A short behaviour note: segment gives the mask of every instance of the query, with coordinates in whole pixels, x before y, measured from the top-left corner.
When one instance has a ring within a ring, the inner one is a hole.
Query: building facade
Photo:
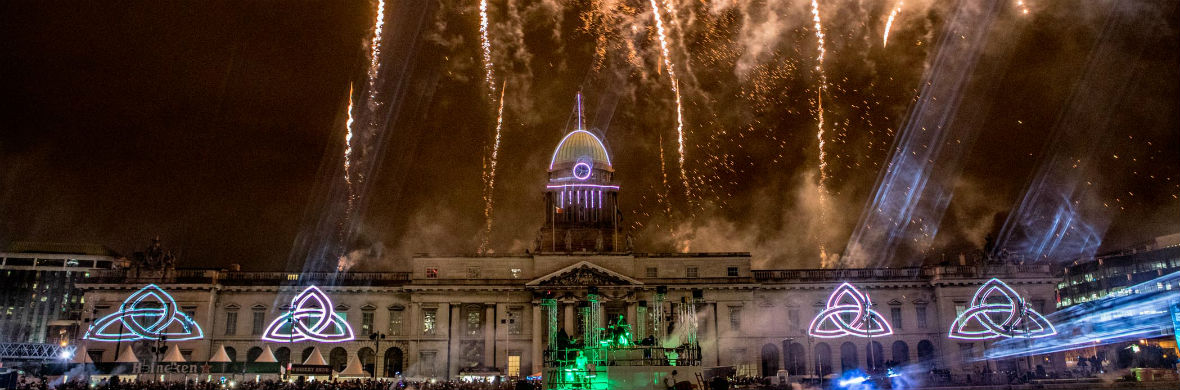
[[[111,269],[119,265],[120,261],[117,254],[110,250],[99,246],[29,243],[13,243],[6,252],[0,252],[0,273],[5,283],[0,292],[0,342],[13,343],[68,343],[80,336],[76,334],[84,316],[85,301],[81,290],[76,287],[76,283],[83,280],[90,272]]]
[[[95,318],[108,318],[129,310],[124,302],[150,284],[160,287],[183,317],[199,327],[201,337],[173,342],[190,361],[205,361],[223,345],[233,361],[254,361],[269,345],[280,362],[303,362],[316,347],[337,371],[354,355],[375,375],[451,378],[470,373],[498,373],[519,378],[541,371],[551,328],[569,336],[581,334],[583,306],[592,293],[602,306],[600,324],[627,322],[638,340],[651,337],[660,343],[679,343],[688,328],[699,342],[701,366],[734,366],[742,376],[772,376],[782,369],[793,375],[830,375],[853,369],[876,370],[890,364],[915,363],[953,375],[969,375],[984,369],[1017,369],[1015,361],[989,362],[979,360],[988,346],[986,339],[948,339],[957,320],[972,321],[977,292],[994,278],[1005,281],[1009,298],[1045,316],[1054,310],[1055,278],[1048,266],[1005,264],[876,269],[754,270],[748,253],[644,253],[632,251],[630,235],[622,228],[617,207],[619,190],[605,145],[592,131],[579,127],[561,140],[551,160],[545,192],[546,219],[531,253],[508,255],[448,256],[422,255],[409,259],[410,272],[362,273],[289,273],[137,267],[91,273],[82,284],[88,302],[95,302]],[[140,360],[150,360],[150,334],[111,341],[82,340],[95,362],[111,362],[123,344],[133,345]],[[313,331],[338,332],[345,323],[353,334],[342,341],[336,334],[305,340],[283,321],[316,310],[323,311]],[[1059,363],[1047,356],[1026,362],[1051,369]],[[550,318],[542,305],[545,298],[556,298],[556,314]],[[313,303],[303,298],[312,285],[324,294]]]

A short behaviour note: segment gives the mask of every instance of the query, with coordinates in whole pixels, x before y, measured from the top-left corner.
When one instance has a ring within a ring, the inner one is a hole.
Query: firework
[[[816,108],[817,120],[818,159],[819,169],[819,189],[821,196],[826,195],[827,167],[824,136],[824,112],[822,100],[823,94],[827,88],[827,79],[823,67],[826,52],[825,45],[825,36],[822,30],[822,23],[817,0],[811,0],[811,10],[817,42],[817,53],[815,71],[818,73],[819,83],[817,90]]]
[[[350,209],[355,193],[351,176],[352,161],[353,147],[352,142],[354,134],[353,129],[354,118],[353,115],[353,86],[350,84],[349,97],[349,102],[347,110],[347,115],[345,139],[344,162],[344,177],[349,194],[348,198]]]
[[[369,89],[369,104],[374,107],[377,105],[377,92],[376,83],[378,79],[380,68],[381,45],[383,32],[385,0],[378,0],[376,10],[374,24],[374,34],[370,46],[370,64],[368,73]]]
[[[887,46],[890,30],[893,23],[896,17],[902,9],[903,3],[902,1],[898,1],[897,5],[893,8],[887,18],[883,33],[883,47]]]
[[[489,90],[489,97],[494,96],[495,92],[494,77],[494,66],[491,55],[491,44],[489,38],[488,0],[481,0],[480,5],[480,31],[482,52],[486,82]]]
[[[685,168],[685,143],[683,127],[683,111],[678,78],[676,75],[674,66],[671,60],[666,32],[657,0],[650,0],[650,1],[659,39],[664,65],[667,69],[675,99],[677,115],[677,141],[678,161],[680,169],[681,178],[684,186],[686,196],[691,199],[691,190],[690,185]]]
[[[484,212],[485,216],[485,231],[479,249],[479,253],[483,253],[487,251],[493,219],[493,195],[495,184],[496,169],[498,161],[498,154],[501,141],[502,125],[503,121],[504,95],[506,88],[506,80],[504,85],[500,90],[500,98],[498,110],[497,119],[491,156],[489,160],[489,169],[486,175],[485,206]]]

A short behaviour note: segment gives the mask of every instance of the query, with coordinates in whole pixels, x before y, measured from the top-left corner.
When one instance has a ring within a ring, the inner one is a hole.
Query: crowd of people
[[[539,382],[533,381],[488,381],[478,382],[456,381],[428,381],[420,382],[400,380],[378,380],[360,379],[325,381],[309,381],[303,380],[289,381],[248,381],[239,383],[233,382],[205,381],[120,381],[115,377],[108,381],[103,381],[91,388],[85,381],[72,381],[61,383],[26,378],[18,382],[15,390],[208,390],[536,390],[540,389]]]

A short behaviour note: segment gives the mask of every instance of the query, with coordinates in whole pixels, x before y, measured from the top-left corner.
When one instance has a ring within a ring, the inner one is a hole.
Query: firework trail
[[[491,44],[489,38],[488,0],[481,0],[480,5],[480,31],[482,52],[485,75],[485,81],[489,89],[489,97],[494,96],[496,89],[494,83],[494,66],[491,55]]]
[[[346,132],[345,137],[344,164],[344,179],[346,183],[348,192],[348,211],[350,214],[355,196],[355,191],[351,176],[353,147],[352,142],[354,134],[353,129],[354,118],[353,115],[353,106],[354,108],[353,95],[354,91],[352,85],[350,85],[349,96],[349,102],[347,110]]]
[[[655,21],[664,64],[667,69],[674,94],[677,111],[677,139],[678,161],[680,169],[681,178],[684,186],[686,196],[691,200],[691,189],[685,168],[685,144],[683,126],[683,110],[678,78],[671,60],[667,41],[668,41],[665,28],[657,0],[650,0]]]
[[[657,196],[659,200],[661,200],[665,207],[666,214],[669,219],[668,223],[670,232],[674,238],[675,236],[675,224],[672,220],[672,211],[669,196],[670,189],[667,176],[664,152],[664,147],[662,133],[659,133],[658,141],[659,147],[659,152],[660,166],[663,188],[663,192]]]
[[[489,171],[486,176],[485,205],[484,213],[485,215],[485,225],[484,234],[479,249],[479,253],[485,253],[488,247],[493,219],[493,197],[495,182],[496,169],[498,161],[498,154],[501,141],[501,135],[503,119],[504,99],[504,95],[506,88],[506,80],[503,86],[500,90],[500,98],[498,110],[497,121],[489,166]]]
[[[898,1],[897,5],[892,9],[888,17],[884,28],[883,37],[883,47],[887,46],[890,30],[893,23],[896,17],[902,9],[903,3],[902,1]]]
[[[818,165],[819,177],[817,188],[819,205],[819,221],[822,225],[826,220],[827,197],[826,183],[828,178],[825,141],[823,95],[828,85],[826,75],[823,68],[826,51],[819,6],[817,0],[811,0],[811,10],[817,42],[817,53],[815,70],[819,78],[819,84],[817,90],[816,108],[817,122]],[[822,256],[826,251],[825,245],[820,241],[819,249]]]
[[[375,16],[374,25],[374,34],[371,43],[370,65],[368,73],[369,89],[369,104],[371,109],[375,109],[378,104],[376,83],[378,79],[381,64],[380,62],[382,35],[383,37],[384,18],[385,0],[378,0]]]

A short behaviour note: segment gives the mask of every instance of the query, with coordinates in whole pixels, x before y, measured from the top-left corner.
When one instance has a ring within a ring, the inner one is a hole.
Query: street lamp
[[[374,361],[374,366],[371,374],[373,379],[377,378],[376,377],[377,365],[377,356],[380,350],[379,345],[380,341],[385,339],[387,336],[386,334],[378,332],[374,332],[369,335],[370,340],[373,340],[375,344],[373,359]]]
[[[155,356],[155,360],[153,363],[152,372],[155,373],[155,366],[159,364],[160,359],[160,355],[165,351],[166,347],[167,335],[160,335],[155,341],[155,345],[151,349]]]

